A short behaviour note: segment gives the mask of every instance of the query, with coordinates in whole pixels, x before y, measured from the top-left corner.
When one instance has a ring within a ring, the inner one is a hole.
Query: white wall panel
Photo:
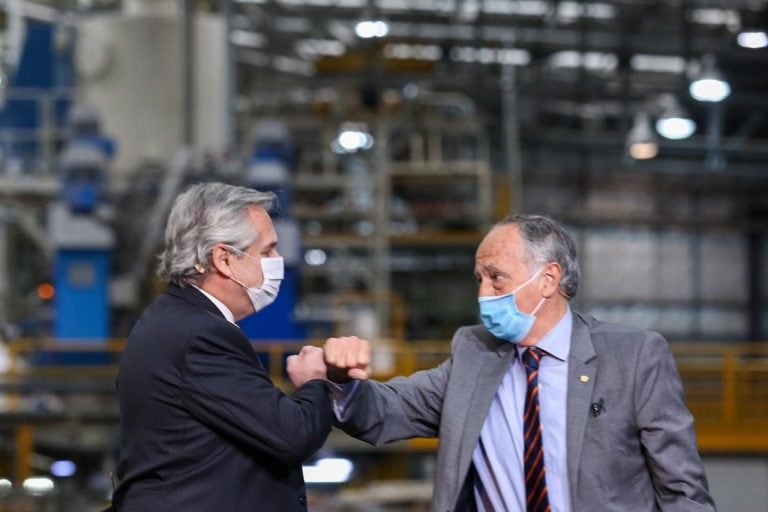
[[[655,276],[658,298],[665,300],[689,301],[693,299],[694,286],[691,265],[691,239],[686,233],[672,232],[660,236],[657,240],[657,263],[655,271]]]
[[[748,291],[746,271],[747,266],[746,257],[746,241],[743,236],[735,234],[712,234],[701,236],[701,273],[700,278],[702,299],[712,301],[733,301],[746,302]]]
[[[96,106],[102,114],[105,131],[118,140],[118,152],[114,167],[115,172],[123,174],[131,171],[147,159],[167,164],[182,144],[182,124],[184,120],[182,87],[183,81],[182,23],[177,15],[102,15],[85,18],[79,27],[76,60],[77,64],[79,100]],[[195,139],[199,149],[221,150],[225,140],[226,84],[226,45],[225,24],[221,18],[208,15],[198,15],[195,27],[196,34],[195,83],[196,99],[195,106],[196,122]]]
[[[746,310],[736,310],[714,309],[707,308],[701,311],[700,316],[700,331],[702,335],[709,339],[718,337],[729,338],[746,338],[748,331],[748,318]]]

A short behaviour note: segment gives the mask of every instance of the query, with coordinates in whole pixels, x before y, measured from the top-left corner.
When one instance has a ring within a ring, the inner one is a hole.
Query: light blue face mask
[[[542,272],[543,266],[528,280],[522,284],[511,293],[499,296],[490,296],[478,298],[481,319],[488,330],[496,337],[515,343],[522,341],[529,333],[537,317],[534,316],[546,299],[544,296],[538,304],[530,314],[522,313],[518,308],[516,303],[515,294],[534,280]]]

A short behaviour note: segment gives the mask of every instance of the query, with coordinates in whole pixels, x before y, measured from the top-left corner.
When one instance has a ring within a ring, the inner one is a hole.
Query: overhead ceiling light
[[[742,47],[752,49],[758,49],[768,47],[768,34],[763,31],[743,31],[738,34],[737,39],[738,44]]]
[[[742,48],[756,49],[765,48],[768,44],[768,34],[765,32],[768,27],[768,8],[764,8],[757,10],[747,10],[742,13],[741,26],[737,38],[737,42]]]
[[[713,55],[709,54],[702,57],[701,69],[696,79],[692,81],[689,87],[689,92],[694,99],[705,102],[718,102],[722,101],[730,95],[731,89],[730,85],[722,76],[715,66],[715,60]]]
[[[692,119],[683,117],[672,117],[668,118],[661,118],[656,121],[656,129],[659,134],[668,139],[675,140],[680,140],[689,138],[696,131],[696,123]]]
[[[658,153],[658,144],[651,128],[649,115],[645,112],[638,112],[635,116],[633,125],[627,136],[626,146],[629,154],[633,159],[640,160],[653,159]]]
[[[324,265],[327,261],[327,254],[324,250],[320,249],[310,249],[305,252],[304,256],[304,260],[308,265],[313,266],[320,266]]]
[[[701,78],[691,83],[689,90],[692,97],[698,101],[715,102],[720,102],[730,95],[731,89],[729,83],[717,78]]]
[[[523,49],[511,48],[470,47],[467,46],[456,46],[450,50],[449,55],[452,61],[465,62],[479,62],[485,64],[501,64],[523,66],[529,64],[531,60],[531,56],[529,52]]]
[[[76,473],[77,469],[76,465],[73,461],[69,460],[56,460],[51,464],[50,469],[52,475],[57,477],[64,478],[72,476]]]
[[[270,65],[275,69],[282,72],[306,76],[313,76],[315,69],[313,64],[300,59],[285,56],[275,55],[270,60]]]
[[[342,42],[330,39],[325,39],[310,38],[306,39],[302,39],[296,42],[294,47],[297,53],[303,57],[309,59],[324,56],[342,56],[346,51],[346,47]]]
[[[553,53],[547,59],[548,65],[554,68],[577,68],[581,67],[593,71],[604,71],[608,72],[613,71],[618,67],[618,57],[614,53],[596,52],[581,52],[573,50],[564,50]]]
[[[267,38],[263,35],[255,32],[244,30],[232,30],[229,37],[232,44],[239,46],[255,48],[261,48],[267,45]]]
[[[676,97],[671,94],[665,94],[659,100],[659,104],[661,108],[661,113],[655,124],[656,130],[659,134],[665,138],[673,140],[681,140],[690,137],[696,131],[696,123],[687,113],[679,103]]]
[[[422,45],[402,43],[396,44],[389,44],[384,47],[383,53],[386,58],[391,59],[408,59],[434,61],[440,60],[443,56],[443,51],[441,47],[437,45]]]
[[[684,73],[686,66],[686,62],[684,58],[680,56],[659,55],[649,54],[634,54],[630,60],[630,66],[632,70],[641,71],[663,73],[673,73],[680,74]]]
[[[592,3],[563,1],[557,4],[557,19],[565,23],[574,22],[581,18],[588,18],[600,20],[609,20],[615,18],[615,7],[606,3]]]
[[[364,39],[373,38],[381,38],[386,36],[389,32],[389,26],[385,21],[379,20],[365,20],[357,23],[355,27],[355,32],[357,36]]]
[[[368,131],[364,123],[356,123],[351,122],[343,124],[339,131],[338,136],[331,142],[331,150],[338,154],[353,153],[360,151],[367,150],[373,147],[374,143],[374,138]]]
[[[25,493],[30,495],[37,496],[45,495],[53,491],[55,486],[54,482],[50,478],[44,477],[31,477],[24,480],[22,484],[22,487]]]
[[[725,26],[729,28],[734,28],[738,27],[740,20],[739,12],[731,9],[711,8],[700,8],[687,11],[686,16],[687,19],[701,25],[718,26]]]

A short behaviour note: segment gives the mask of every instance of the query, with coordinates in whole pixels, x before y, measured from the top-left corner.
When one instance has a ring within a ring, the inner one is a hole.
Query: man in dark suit
[[[559,223],[541,215],[511,215],[492,229],[477,248],[475,270],[478,286],[478,306],[483,324],[460,328],[454,336],[451,357],[435,368],[381,383],[368,380],[371,344],[355,337],[329,338],[324,350],[331,378],[338,381],[351,377],[364,379],[348,385],[338,396],[339,424],[347,433],[376,445],[406,438],[440,436],[432,511],[623,512],[711,512],[715,510],[696,445],[692,417],[685,404],[681,383],[667,342],[660,334],[602,322],[571,310],[569,302],[578,290],[579,269],[574,240]]]
[[[301,464],[323,444],[331,427],[330,405],[326,389],[322,349],[304,346],[300,354],[287,359],[291,377],[298,390],[290,397],[273,385],[249,342],[234,322],[270,304],[276,297],[283,274],[282,260],[277,251],[277,236],[268,213],[274,198],[273,194],[216,183],[194,185],[176,199],[167,224],[164,251],[160,256],[159,275],[171,282],[167,290],[147,307],[131,332],[122,359],[117,383],[121,414],[122,449],[117,474],[120,482],[113,496],[113,508],[119,512],[199,512],[306,511],[306,496]]]

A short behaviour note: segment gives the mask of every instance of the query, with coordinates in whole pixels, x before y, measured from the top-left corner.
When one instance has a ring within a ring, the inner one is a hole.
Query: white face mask
[[[278,294],[281,282],[284,278],[284,261],[282,257],[268,257],[256,258],[238,249],[231,246],[226,246],[260,263],[263,275],[263,282],[261,287],[249,287],[234,277],[230,278],[242,286],[246,291],[254,309],[254,312],[257,312],[274,302]]]

